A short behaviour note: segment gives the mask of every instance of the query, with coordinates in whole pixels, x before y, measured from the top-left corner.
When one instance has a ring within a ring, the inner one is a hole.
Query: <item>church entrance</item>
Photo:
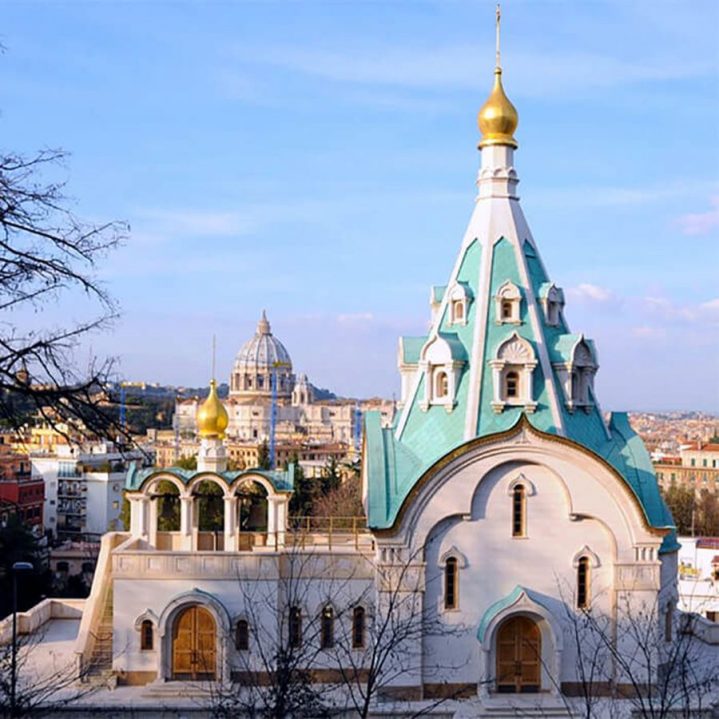
[[[180,680],[214,680],[216,676],[216,632],[215,621],[208,610],[199,606],[190,606],[179,613],[174,623],[172,638],[172,678]]]
[[[531,618],[521,616],[508,619],[500,626],[497,636],[497,691],[503,693],[529,693],[538,692],[540,688],[541,662],[541,636],[539,627]]]

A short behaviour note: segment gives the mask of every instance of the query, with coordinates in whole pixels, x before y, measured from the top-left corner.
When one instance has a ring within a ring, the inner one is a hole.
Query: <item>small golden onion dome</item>
[[[506,95],[502,85],[501,78],[502,70],[498,66],[495,70],[494,86],[488,98],[480,110],[478,116],[478,123],[482,136],[479,146],[480,148],[491,145],[508,145],[515,148],[519,146],[513,136],[518,124],[518,112]]]
[[[196,421],[200,437],[214,437],[223,438],[228,425],[229,420],[227,411],[217,395],[216,382],[213,378],[210,383],[210,391],[208,396],[198,409],[196,416]]]

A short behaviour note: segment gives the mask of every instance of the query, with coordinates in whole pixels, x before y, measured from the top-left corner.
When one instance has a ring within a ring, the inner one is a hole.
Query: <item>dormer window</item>
[[[490,362],[493,372],[494,398],[492,402],[492,407],[496,413],[501,413],[506,407],[521,406],[527,412],[533,412],[537,405],[533,398],[533,371],[537,364],[536,358],[533,347],[529,341],[521,337],[516,332],[498,347],[495,359]]]
[[[496,303],[496,320],[498,324],[521,324],[521,290],[512,282],[507,280],[499,289],[495,297]]]
[[[546,324],[550,326],[559,326],[561,322],[561,313],[565,302],[563,291],[552,283],[543,283],[539,289],[538,298],[544,312]]]
[[[471,291],[466,283],[456,282],[448,288],[449,324],[464,326],[467,320],[468,308],[472,295]]]
[[[433,405],[441,405],[451,412],[456,402],[456,393],[462,368],[466,361],[466,351],[455,335],[446,335],[438,334],[426,343],[420,354],[419,367],[423,370],[424,380],[424,398],[420,406],[424,411]]]
[[[570,411],[581,408],[588,412],[594,404],[594,394],[593,387],[594,377],[598,368],[592,344],[581,335],[563,335],[557,341],[554,350],[564,357],[564,361],[553,362],[553,366],[557,372],[564,389],[565,399],[565,404]]]

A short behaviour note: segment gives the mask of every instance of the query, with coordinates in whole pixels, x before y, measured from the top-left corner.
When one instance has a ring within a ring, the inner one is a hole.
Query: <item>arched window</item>
[[[451,557],[446,560],[444,576],[444,605],[445,609],[458,609],[458,562],[455,557]]]
[[[501,304],[501,318],[504,320],[511,320],[513,316],[513,306],[512,302],[508,300],[504,300]]]
[[[331,606],[328,605],[323,608],[321,616],[320,639],[320,645],[322,649],[328,649],[334,647],[334,613]]]
[[[437,399],[446,397],[448,393],[448,378],[447,373],[443,371],[438,371],[435,376],[435,395]]]
[[[240,620],[236,623],[235,632],[235,648],[240,651],[245,651],[249,650],[249,623],[245,620]]]
[[[154,630],[152,621],[148,620],[143,620],[141,624],[141,650],[146,651],[153,649],[154,639]]]
[[[665,616],[665,627],[664,631],[665,635],[665,641],[671,642],[673,638],[673,609],[672,605],[668,605],[666,609]]]
[[[577,567],[577,607],[580,609],[587,609],[589,606],[589,574],[590,570],[589,559],[586,557],[580,557]]]
[[[517,398],[519,395],[519,373],[513,370],[506,373],[505,378],[505,398]]]
[[[359,648],[363,648],[365,644],[365,611],[363,607],[359,606],[354,608],[353,613],[352,636],[352,647],[356,649]]]
[[[455,323],[461,322],[464,318],[464,301],[460,299],[452,301],[452,322]]]
[[[292,648],[299,648],[302,643],[302,616],[301,609],[295,606],[290,608],[288,633],[289,637],[289,646]]]
[[[514,487],[512,494],[512,537],[521,537],[525,536],[526,512],[526,491],[524,486],[520,484]]]

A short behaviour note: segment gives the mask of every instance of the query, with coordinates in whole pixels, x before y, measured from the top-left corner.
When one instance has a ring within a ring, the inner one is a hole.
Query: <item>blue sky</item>
[[[491,86],[494,34],[493,3],[410,0],[347,2],[4,2],[0,32],[0,148],[28,152],[47,145],[71,151],[66,178],[78,212],[93,219],[126,219],[133,229],[127,245],[110,257],[101,275],[124,311],[112,332],[92,337],[92,352],[118,356],[126,378],[199,385],[207,380],[212,333],[218,334],[217,373],[223,378],[263,307],[296,364],[315,383],[345,394],[389,396],[398,389],[395,359],[397,335],[424,333],[429,316],[429,286],[446,282],[472,208],[478,160],[476,114]],[[503,4],[503,56],[505,88],[520,112],[518,167],[523,208],[553,279],[566,289],[569,324],[597,341],[601,365],[596,384],[606,408],[689,408],[719,410],[719,49],[719,2],[517,1]]]

